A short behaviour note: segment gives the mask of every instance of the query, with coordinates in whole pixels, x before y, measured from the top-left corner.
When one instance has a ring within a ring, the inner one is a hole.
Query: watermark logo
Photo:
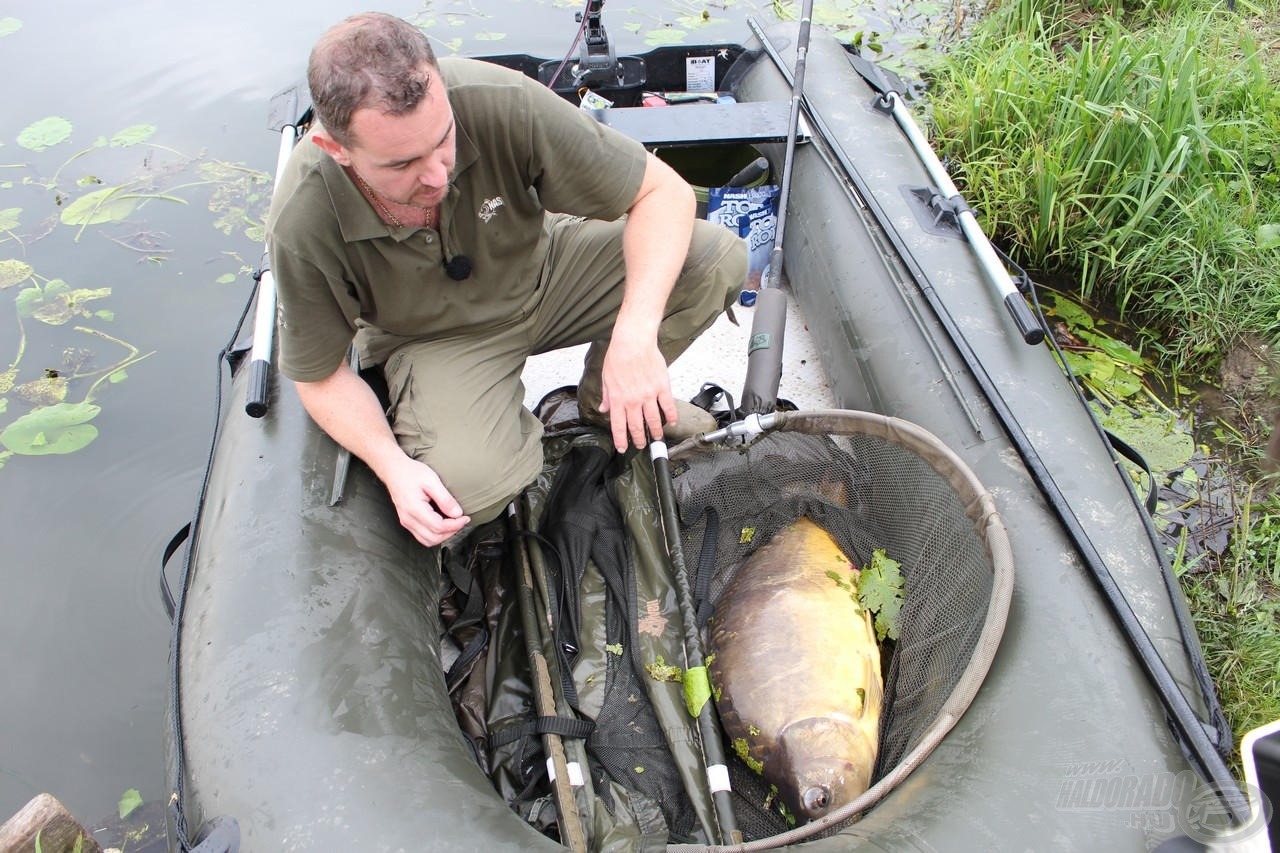
[[[1257,787],[1242,785],[1232,790],[1204,782],[1192,771],[1135,774],[1126,762],[1117,760],[1075,764],[1065,768],[1056,799],[1057,810],[1077,812],[1105,812],[1125,816],[1127,824],[1158,840],[1177,834],[1185,835],[1203,843],[1239,842],[1265,830],[1272,817],[1271,803]],[[1247,822],[1237,823],[1228,802],[1252,815]]]

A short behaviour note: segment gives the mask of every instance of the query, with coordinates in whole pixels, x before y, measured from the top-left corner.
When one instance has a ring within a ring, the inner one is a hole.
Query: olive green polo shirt
[[[441,208],[439,229],[387,226],[338,164],[306,138],[298,145],[285,168],[268,217],[269,243],[279,302],[280,370],[296,381],[318,381],[334,373],[357,331],[363,365],[381,363],[394,348],[413,339],[475,334],[523,321],[536,294],[548,242],[547,211],[606,220],[617,219],[629,209],[639,189],[646,164],[642,145],[606,127],[523,74],[475,60],[447,57],[439,62],[457,125],[457,158],[453,180]],[[460,282],[447,277],[444,264],[459,254],[471,259],[472,274]]]

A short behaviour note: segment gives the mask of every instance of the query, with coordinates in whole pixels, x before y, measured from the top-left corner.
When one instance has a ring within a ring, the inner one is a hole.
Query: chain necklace
[[[390,210],[382,200],[381,196],[372,188],[359,172],[352,167],[351,171],[367,195],[374,203],[386,220],[397,229],[405,227],[403,222],[394,214]],[[429,228],[434,227],[437,209],[431,208],[416,208],[424,211],[424,226]],[[417,207],[413,205],[404,205],[410,207]]]

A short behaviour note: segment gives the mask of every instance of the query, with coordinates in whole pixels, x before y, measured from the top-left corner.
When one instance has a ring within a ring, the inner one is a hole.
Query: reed
[[[1084,298],[1108,300],[1155,330],[1168,366],[1199,373],[1243,331],[1275,340],[1280,312],[1280,194],[1276,188],[1280,156],[1280,56],[1262,24],[1219,9],[1186,8],[1192,4],[1160,0],[1115,12],[1115,4],[1013,0],[992,10],[971,37],[949,55],[932,84],[930,107],[936,145],[953,163],[957,180],[991,235],[1026,266],[1059,282],[1074,281]],[[1270,0],[1258,20],[1274,20],[1280,5]]]

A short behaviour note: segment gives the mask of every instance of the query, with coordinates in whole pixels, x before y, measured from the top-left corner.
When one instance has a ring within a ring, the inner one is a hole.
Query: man
[[[423,33],[393,16],[369,12],[348,19],[324,34],[312,52],[307,76],[319,121],[288,162],[268,220],[273,268],[278,282],[282,373],[294,380],[305,409],[329,435],[367,463],[389,490],[401,522],[424,546],[440,545],[468,525],[493,519],[541,470],[541,425],[524,407],[520,373],[529,354],[590,342],[578,398],[585,418],[608,424],[619,452],[705,412],[673,400],[666,367],[733,302],[746,276],[746,246],[728,230],[694,220],[693,190],[664,163],[521,74],[462,58],[437,62]],[[344,353],[354,336],[364,365],[383,364],[391,401],[390,425],[373,391],[345,364]]]

